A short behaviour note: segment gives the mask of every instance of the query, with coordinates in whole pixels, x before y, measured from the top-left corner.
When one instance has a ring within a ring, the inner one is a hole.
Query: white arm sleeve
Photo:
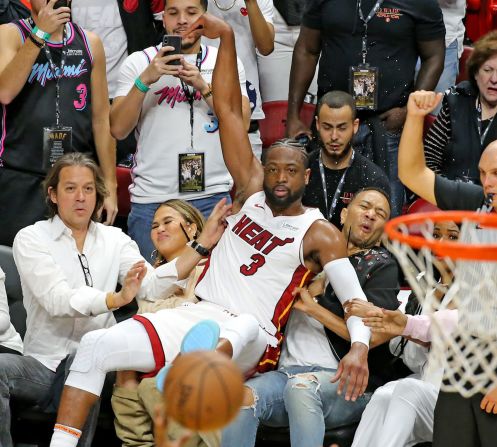
[[[348,258],[340,258],[326,264],[323,269],[329,282],[338,298],[342,304],[351,299],[358,298],[367,301],[367,298],[363,291],[353,267]],[[364,325],[361,318],[353,316],[348,319],[346,324],[351,338],[351,343],[360,342],[369,347],[369,343],[371,332],[369,328]]]

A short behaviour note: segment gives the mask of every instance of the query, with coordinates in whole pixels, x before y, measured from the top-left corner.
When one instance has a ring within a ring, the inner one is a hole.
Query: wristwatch
[[[201,245],[195,240],[192,241],[187,244],[190,245],[197,253],[203,257],[208,257],[210,253],[210,250],[206,248]]]
[[[32,31],[33,34],[37,37],[45,41],[49,40],[51,35],[50,34],[43,31],[36,26],[35,26]]]

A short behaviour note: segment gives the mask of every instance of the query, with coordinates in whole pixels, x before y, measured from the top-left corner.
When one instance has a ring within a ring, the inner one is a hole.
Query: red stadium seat
[[[131,183],[131,170],[125,167],[117,166],[116,168],[117,188],[118,210],[118,216],[127,217],[130,211],[130,195],[128,189]]]
[[[481,5],[481,0],[467,0],[467,12],[479,12]]]
[[[280,101],[272,101],[263,103],[262,107],[266,117],[265,119],[260,121],[260,130],[263,148],[267,148],[277,140],[285,137],[288,102],[282,100]],[[313,120],[316,106],[314,104],[304,103],[300,115],[302,120],[306,125],[310,126]]]
[[[421,198],[418,198],[410,205],[407,211],[407,214],[413,214],[423,212],[427,212],[440,211],[440,209],[425,200]]]
[[[408,208],[406,214],[414,214],[418,213],[427,212],[440,211],[440,209],[428,202],[421,198],[417,198]],[[409,233],[415,235],[421,235],[421,224],[410,224],[409,227]]]
[[[465,23],[466,29],[466,36],[473,42],[493,29],[497,28],[497,0],[467,0],[467,11]]]
[[[469,46],[464,46],[463,52],[460,58],[459,63],[459,72],[458,76],[456,80],[456,83],[458,83],[468,79],[467,66],[466,68],[467,62],[468,60],[473,51],[473,48]]]

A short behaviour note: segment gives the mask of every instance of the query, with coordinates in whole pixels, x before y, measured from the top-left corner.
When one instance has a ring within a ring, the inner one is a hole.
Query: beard
[[[301,200],[304,194],[305,190],[305,184],[299,189],[293,192],[294,193],[290,192],[286,197],[280,197],[276,196],[270,188],[263,182],[263,188],[266,198],[268,204],[271,208],[282,209],[288,208],[291,205],[297,201]]]
[[[182,41],[182,43],[181,48],[183,52],[187,51],[193,47],[198,43],[201,38],[201,35],[196,33],[195,34],[195,39],[189,42],[186,42]]]
[[[376,246],[381,237],[381,233],[374,232],[369,235],[369,237],[363,238],[358,237],[353,230],[349,226],[345,232],[347,236],[347,243],[353,243],[351,244],[361,250],[366,250]]]
[[[342,152],[337,153],[335,152],[328,152],[323,142],[321,140],[321,150],[330,161],[335,164],[338,164],[345,159],[350,155],[352,149],[352,145],[350,141]]]

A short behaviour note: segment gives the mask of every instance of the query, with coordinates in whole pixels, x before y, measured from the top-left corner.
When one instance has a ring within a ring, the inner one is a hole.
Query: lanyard
[[[194,102],[196,94],[195,88],[191,91],[181,78],[180,80],[181,85],[186,98],[190,106],[190,116],[191,136],[190,134],[191,140],[191,148],[193,151],[194,121]],[[202,46],[196,56],[196,66],[200,73],[201,70],[202,60]]]
[[[478,130],[480,137],[481,144],[482,146],[494,119],[495,115],[490,119],[485,131],[483,131],[482,108],[480,97],[478,97],[477,102],[477,112]]]
[[[338,200],[342,192],[345,181],[346,175],[349,169],[352,165],[354,160],[355,155],[355,151],[352,149],[352,155],[349,164],[342,175],[334,195],[330,208],[328,208],[328,196],[327,192],[326,179],[324,167],[322,160],[322,152],[320,152],[319,157],[319,168],[321,176],[322,185],[326,209],[328,214],[328,220],[331,221],[337,205]]]
[[[357,7],[360,20],[364,23],[364,30],[362,38],[362,63],[366,65],[367,48],[368,24],[373,17],[377,12],[381,6],[384,0],[378,0],[365,19],[362,9],[362,0],[357,0]]]
[[[66,25],[64,25],[63,34],[63,43],[62,54],[61,58],[60,67],[56,66],[53,60],[50,50],[46,44],[44,47],[44,51],[49,63],[51,72],[56,80],[56,96],[55,101],[56,123],[56,127],[60,126],[60,80],[64,74],[64,70],[66,62],[67,54],[67,36]],[[30,18],[30,23],[33,28],[35,25],[34,21]],[[59,69],[59,75],[56,74]]]

